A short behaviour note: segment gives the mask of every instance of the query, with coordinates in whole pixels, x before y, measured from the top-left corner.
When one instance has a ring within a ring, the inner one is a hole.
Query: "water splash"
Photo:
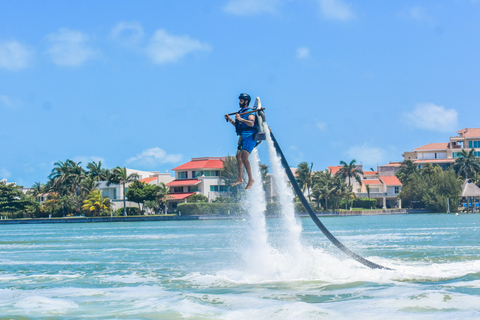
[[[260,272],[266,269],[266,266],[270,263],[269,257],[272,249],[268,243],[268,237],[266,227],[265,215],[266,207],[265,192],[262,186],[262,181],[259,163],[259,158],[257,149],[254,149],[250,156],[250,161],[253,179],[255,180],[254,186],[248,190],[242,203],[244,207],[250,216],[248,230],[246,230],[250,245],[247,249],[242,253],[249,272]]]
[[[266,140],[268,147],[270,162],[272,166],[274,181],[279,197],[279,201],[281,205],[281,216],[286,233],[287,248],[289,253],[297,255],[297,259],[299,257],[299,253],[303,252],[303,248],[301,242],[301,236],[302,228],[295,217],[295,212],[293,200],[294,200],[294,195],[292,190],[288,183],[284,168],[282,166],[281,161],[277,154],[272,140],[269,134],[266,135]],[[264,123],[265,131],[269,132],[269,128],[266,122]]]

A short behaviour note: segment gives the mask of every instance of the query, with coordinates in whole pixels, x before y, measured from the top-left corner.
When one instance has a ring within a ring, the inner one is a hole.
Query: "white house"
[[[119,184],[113,184],[107,185],[107,181],[101,181],[97,187],[104,197],[109,197],[111,200],[113,205],[112,207],[114,210],[119,208],[123,208],[123,185]],[[168,173],[162,173],[154,171],[144,171],[132,169],[127,168],[127,175],[135,173],[139,176],[139,180],[145,183],[150,184],[158,185],[162,182],[166,184],[175,179]],[[127,208],[129,206],[137,206],[137,204],[132,202],[126,201]],[[128,191],[128,185],[127,183],[125,193]]]

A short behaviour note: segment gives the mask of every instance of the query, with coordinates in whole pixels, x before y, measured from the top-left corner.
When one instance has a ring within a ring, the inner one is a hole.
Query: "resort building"
[[[363,165],[356,165],[356,169],[363,171],[363,176],[361,173],[361,184],[354,179],[349,182],[352,184],[352,190],[357,198],[367,198],[369,197],[377,200],[377,207],[385,209],[388,208],[401,208],[401,201],[398,196],[401,190],[402,185],[398,178],[395,175],[398,171],[401,165],[401,162],[392,162],[383,166],[378,166],[377,171],[364,171],[363,170]],[[329,166],[328,168],[333,176],[339,171],[342,166]]]
[[[97,187],[97,188],[102,194],[102,196],[110,198],[113,204],[112,208],[115,210],[119,208],[123,208],[123,184],[112,184],[108,185],[106,181],[101,181]],[[174,180],[170,173],[162,173],[154,171],[144,171],[126,168],[128,175],[135,173],[139,176],[139,180],[147,184],[159,185],[161,183],[167,184],[173,180]],[[126,203],[127,207],[134,206],[138,206],[137,203],[127,201]],[[128,183],[125,189],[125,194],[128,190]]]
[[[188,162],[171,170],[175,172],[175,179],[166,185],[170,188],[169,210],[174,210],[179,203],[183,202],[187,202],[187,198],[195,194],[201,194],[207,197],[210,202],[214,200],[219,196],[228,194],[228,187],[220,176],[220,172],[223,168],[223,162],[226,157],[201,157],[199,158],[193,158]]]
[[[458,136],[450,137],[450,142],[432,143],[416,148],[412,151],[408,151],[403,153],[404,160],[410,160],[421,168],[428,163],[437,164],[445,170],[454,164],[456,159],[463,149],[469,149],[467,150],[475,149],[475,154],[478,158],[480,155],[480,128],[464,128],[456,132]]]

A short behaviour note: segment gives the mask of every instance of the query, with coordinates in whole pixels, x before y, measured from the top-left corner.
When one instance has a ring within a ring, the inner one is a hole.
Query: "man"
[[[254,182],[248,157],[256,145],[256,141],[253,139],[257,130],[255,124],[255,114],[253,113],[239,115],[253,110],[248,106],[251,101],[251,97],[247,94],[241,93],[239,97],[239,102],[240,110],[235,116],[235,122],[230,118],[228,114],[225,114],[225,119],[234,125],[237,133],[240,137],[239,139],[238,150],[236,155],[238,170],[238,176],[236,181],[231,186],[235,186],[244,182],[242,176],[244,165],[248,176],[248,182],[245,189],[249,189],[253,186]]]

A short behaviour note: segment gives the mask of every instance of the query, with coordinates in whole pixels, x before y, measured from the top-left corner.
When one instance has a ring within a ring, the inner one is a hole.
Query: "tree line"
[[[165,204],[168,197],[168,188],[162,183],[158,185],[148,185],[138,180],[139,176],[135,173],[129,174],[126,168],[118,166],[110,170],[103,167],[101,161],[88,163],[86,169],[81,166],[81,162],[76,162],[67,158],[65,162],[59,161],[55,163],[46,184],[36,182],[30,191],[25,194],[21,191],[22,187],[12,184],[0,183],[0,212],[21,217],[50,217],[75,216],[79,215],[92,216],[108,215],[112,214],[112,202],[110,198],[104,197],[97,188],[101,181],[106,181],[107,185],[118,184],[123,186],[123,210],[116,211],[115,214],[127,215],[126,199],[138,203],[140,209],[142,205],[156,213],[165,212]],[[134,182],[129,189],[126,193],[126,184]],[[42,196],[46,198],[41,204],[37,199]]]

